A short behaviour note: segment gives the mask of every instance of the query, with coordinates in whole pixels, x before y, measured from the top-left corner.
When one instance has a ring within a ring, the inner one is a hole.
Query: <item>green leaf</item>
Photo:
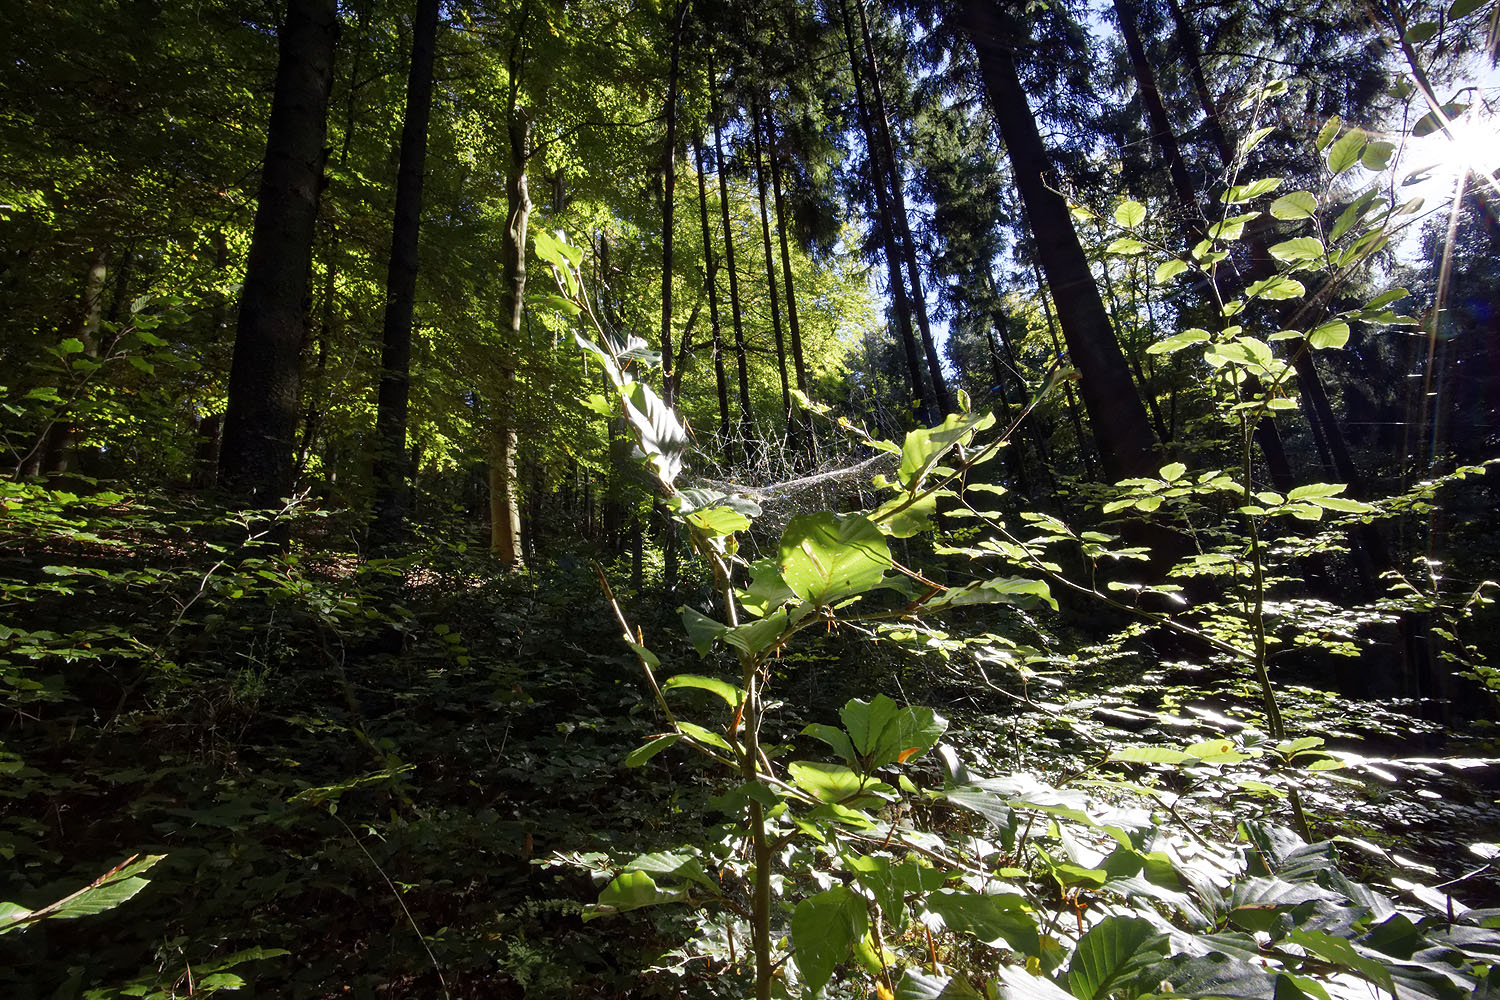
[[[1387,168],[1395,151],[1395,147],[1393,143],[1383,140],[1370,141],[1361,155],[1361,164],[1367,169],[1373,171],[1381,171]]]
[[[1196,327],[1177,334],[1165,340],[1149,346],[1146,353],[1151,354],[1167,354],[1175,352],[1196,343],[1203,343],[1208,341],[1212,338],[1208,331]]]
[[[1288,500],[1301,501],[1315,498],[1339,496],[1348,488],[1345,484],[1311,483],[1293,488],[1288,494]]]
[[[949,588],[927,602],[924,607],[929,610],[980,604],[1009,604],[1029,610],[1044,603],[1056,610],[1058,605],[1045,581],[1022,578],[995,578],[972,583],[960,588]]]
[[[1252,283],[1246,290],[1247,296],[1261,298],[1267,300],[1284,300],[1298,298],[1305,294],[1305,286],[1299,281],[1280,275],[1275,276]]]
[[[1329,241],[1337,241],[1365,216],[1374,204],[1375,200],[1378,196],[1378,189],[1372,188],[1349,204],[1339,215],[1329,233]]]
[[[1311,346],[1316,349],[1335,349],[1344,347],[1350,337],[1350,329],[1347,323],[1340,321],[1333,321],[1322,325],[1309,333],[1306,339]]]
[[[733,748],[722,736],[702,726],[678,719],[677,727],[683,735],[698,742],[732,752]]]
[[[741,700],[741,691],[737,686],[721,679],[691,674],[679,674],[667,679],[662,686],[664,691],[682,688],[695,689],[707,691],[720,697],[732,708],[737,708]]]
[[[1230,740],[1220,738],[1198,742],[1185,748],[1186,752],[1206,763],[1218,764],[1223,763],[1237,763],[1249,759],[1249,755],[1237,751]]]
[[[1276,260],[1284,262],[1295,262],[1320,259],[1325,253],[1324,245],[1319,239],[1312,237],[1299,237],[1276,244],[1269,248],[1269,252]]]
[[[1158,932],[1153,924],[1143,918],[1110,916],[1092,928],[1080,938],[1068,967],[1068,980],[1070,991],[1079,1000],[1094,1000],[1108,995],[1117,984],[1132,977],[1147,964],[1160,958],[1166,949],[1166,936]]]
[[[35,910],[29,910],[15,903],[0,903],[0,935],[43,919],[72,919],[101,913],[119,906],[143,890],[150,882],[139,876],[161,861],[166,855],[151,855],[144,857],[134,857],[101,876],[89,885],[68,896]]]
[[[1310,500],[1309,503],[1325,509],[1345,513],[1367,514],[1373,512],[1375,508],[1368,504],[1355,500],[1338,497],[1324,497]]]
[[[1182,463],[1172,463],[1162,467],[1158,472],[1164,482],[1174,482],[1182,477],[1187,471],[1186,466]]]
[[[778,611],[758,621],[735,627],[726,629],[723,636],[725,642],[750,656],[755,657],[770,649],[788,626],[788,617],[786,611]]]
[[[1146,249],[1144,244],[1134,238],[1122,237],[1111,242],[1105,249],[1106,253],[1122,256],[1132,256],[1140,254]]]
[[[684,901],[687,897],[686,889],[661,889],[648,873],[640,871],[627,871],[615,878],[600,894],[596,905],[585,909],[581,919],[586,921],[602,916],[616,914],[656,904]]]
[[[1283,178],[1265,178],[1246,184],[1233,186],[1221,196],[1221,201],[1230,204],[1236,204],[1250,201],[1277,189],[1283,182]]]
[[[1442,119],[1446,118],[1450,122],[1464,113],[1468,107],[1467,103],[1451,102],[1442,106],[1442,118],[1435,109],[1422,117],[1413,128],[1412,134],[1416,137],[1421,137],[1439,131],[1442,127]]]
[[[867,772],[931,749],[946,730],[948,722],[930,709],[919,707],[901,708],[887,696],[880,694],[870,701],[851,699],[840,709],[840,718],[847,731],[856,756]]]
[[[1346,133],[1329,148],[1326,155],[1329,168],[1336,175],[1343,173],[1357,164],[1368,140],[1364,134],[1356,130],[1352,130]]]
[[[686,431],[673,412],[648,385],[636,382],[622,387],[621,394],[626,403],[626,413],[636,432],[638,443],[662,483],[669,487],[680,470],[688,444]]]
[[[711,650],[715,641],[721,639],[730,627],[715,620],[688,606],[681,606],[679,610],[686,633],[700,656],[706,656]]]
[[[1341,119],[1336,115],[1329,118],[1320,129],[1315,139],[1316,148],[1321,151],[1327,148],[1337,134],[1342,124]]]
[[[1020,967],[1000,966],[994,973],[1002,984],[999,991],[1000,1000],[1074,1000],[1071,995],[1047,979],[1032,975]]]
[[[787,773],[793,784],[822,802],[855,806],[880,800],[894,790],[888,784],[870,779],[846,766],[821,762],[794,761],[788,764]]]
[[[1146,219],[1146,207],[1137,201],[1127,199],[1116,208],[1114,215],[1115,222],[1123,228],[1131,230]]]
[[[1315,195],[1308,191],[1295,191],[1277,198],[1272,204],[1270,210],[1273,217],[1285,221],[1289,221],[1313,217],[1317,211],[1318,203]]]
[[[794,517],[783,534],[780,544],[780,573],[787,586],[799,597],[819,607],[862,593],[877,585],[892,562],[886,539],[875,524],[863,516],[820,512]]]
[[[1421,22],[1409,26],[1406,32],[1406,39],[1413,44],[1421,44],[1426,42],[1436,35],[1440,27],[1439,22],[1434,20]]]
[[[80,353],[84,351],[85,347],[82,341],[78,338],[69,337],[61,341],[58,346],[58,351],[65,355]]]
[[[1112,762],[1178,764],[1199,760],[1195,755],[1179,750],[1161,747],[1136,746],[1113,749],[1107,759]]]
[[[1245,223],[1259,216],[1261,212],[1251,212],[1227,218],[1209,228],[1207,235],[1212,239],[1220,239],[1228,241],[1235,241],[1242,237]]]
[[[688,522],[710,537],[722,537],[731,535],[749,527],[752,521],[742,513],[727,506],[719,506],[703,510],[696,510],[686,515]]]
[[[1406,288],[1397,287],[1385,291],[1378,295],[1364,306],[1362,311],[1377,311],[1393,302],[1409,297],[1410,293]]]
[[[760,618],[798,597],[785,583],[780,576],[778,560],[769,556],[751,563],[752,582],[750,586],[737,592],[741,607],[753,615]]]
[[[958,445],[968,443],[975,433],[987,429],[994,424],[994,416],[989,413],[963,415],[950,413],[938,427],[916,429],[906,434],[901,451],[902,458],[898,473],[899,482],[909,491],[914,491],[927,473],[941,458]]]
[[[1271,127],[1260,127],[1248,134],[1241,142],[1238,152],[1242,156],[1255,148],[1275,130]]]
[[[940,890],[931,894],[926,901],[927,910],[941,917],[946,928],[953,932],[970,934],[986,944],[997,945],[1002,942],[1015,951],[1041,957],[1041,944],[1035,920],[1023,896],[1013,893],[989,895],[953,890]]]
[[[625,759],[625,766],[633,768],[642,766],[652,758],[678,742],[683,736],[679,733],[671,733],[654,738],[631,752]]]
[[[857,764],[858,755],[848,734],[844,730],[823,723],[812,723],[803,729],[802,734],[821,740],[841,756],[848,765],[853,766]]]
[[[1489,0],[1454,0],[1448,11],[1448,16],[1452,19],[1459,19],[1485,7]]]
[[[925,973],[917,968],[908,968],[897,985],[893,1000],[969,1000],[981,996],[967,982],[960,978]]]
[[[582,310],[580,306],[571,300],[560,295],[554,294],[549,294],[542,297],[541,304],[545,307],[555,309],[570,317],[576,317],[581,314]]]
[[[837,966],[848,958],[856,941],[863,937],[867,929],[867,916],[864,900],[845,886],[839,885],[804,899],[797,904],[791,919],[791,934],[797,968],[809,992],[815,995],[826,986]]]
[[[1154,283],[1163,284],[1172,278],[1188,270],[1189,266],[1186,262],[1175,258],[1164,262],[1156,268],[1153,278]]]
[[[1311,953],[1327,961],[1354,971],[1389,994],[1395,994],[1395,986],[1389,972],[1382,963],[1358,953],[1350,941],[1318,930],[1293,929],[1288,936],[1288,940],[1305,948]]]
[[[909,494],[901,493],[866,515],[892,537],[907,538],[930,530],[933,526],[930,519],[936,512],[938,496],[934,491],[912,502]]]

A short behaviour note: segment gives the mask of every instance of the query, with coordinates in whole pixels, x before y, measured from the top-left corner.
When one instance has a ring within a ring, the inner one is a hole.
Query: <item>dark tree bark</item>
[[[67,472],[70,454],[80,432],[78,414],[65,409],[53,416],[43,428],[29,451],[23,456],[16,470],[16,477],[21,479],[61,475]],[[109,272],[109,251],[101,247],[94,252],[86,272],[79,302],[80,311],[76,325],[67,336],[78,340],[82,345],[81,356],[96,360],[100,354],[100,334],[105,288]]]
[[[895,327],[903,348],[910,390],[919,411],[928,422],[934,422],[934,413],[924,382],[912,324],[911,307],[901,270],[902,256],[898,248],[895,232],[876,134],[864,88],[862,63],[852,30],[852,20],[847,7],[847,0],[840,0],[840,7],[855,88],[856,106],[868,156],[872,188],[875,194],[877,224],[887,264],[888,284],[895,315]]]
[[[672,37],[667,94],[665,106],[666,128],[665,148],[662,159],[664,197],[663,206],[663,226],[662,301],[660,330],[664,385],[663,398],[668,407],[674,404],[675,384],[673,379],[672,318],[674,210],[675,202],[676,163],[675,159],[680,45],[689,0],[679,0]]]
[[[694,145],[705,261],[705,280],[708,295],[712,342],[712,352],[720,417],[718,431],[719,440],[728,449],[730,439],[730,424],[728,390],[724,365],[721,330],[718,310],[716,281],[717,261],[714,253],[710,227],[704,159],[701,138],[695,136]]]
[[[374,460],[375,499],[370,534],[372,544],[383,545],[398,541],[404,531],[408,471],[405,466],[414,306],[419,262],[419,238],[423,186],[432,95],[439,0],[418,0],[415,19],[402,135],[390,258],[388,267],[381,370],[378,392]]]
[[[1138,5],[1134,0],[1114,0],[1114,7],[1140,97],[1145,108],[1153,142],[1157,145],[1168,171],[1174,193],[1184,213],[1197,214],[1197,196],[1156,83],[1155,74],[1147,57],[1137,24]]]
[[[299,361],[305,333],[310,258],[323,179],[327,115],[339,26],[336,0],[290,0],[279,36],[279,55],[265,159],[239,312],[220,456],[220,483],[245,502],[262,507],[276,504],[292,491],[292,455],[299,400]]]
[[[1063,197],[1046,180],[1052,167],[1016,69],[1013,54],[1002,40],[1000,14],[991,0],[963,0],[963,24],[976,49],[981,73],[995,118],[1010,157],[1015,178],[1035,240],[1040,263],[1050,287],[1070,358],[1082,377],[1081,391],[1106,476],[1113,481],[1155,472],[1158,448],[1145,407],[1136,391]]]
[[[904,177],[889,127],[889,113],[884,99],[881,78],[865,11],[863,0],[853,0],[859,17],[871,81],[872,109],[877,135],[885,160],[885,171],[890,186],[891,212],[910,285],[912,302],[938,410],[937,417],[955,408],[943,371],[932,334],[914,240],[910,228],[904,193]]]
[[[779,300],[769,222],[767,199],[766,171],[761,138],[761,113],[758,103],[752,107],[752,143],[755,160],[755,172],[759,203],[759,211],[763,236],[763,245],[773,331],[782,401],[782,415],[789,431],[792,411]]]
[[[786,295],[787,316],[796,388],[805,395],[810,391],[803,351],[787,231],[789,215],[784,197],[780,164],[780,145],[770,112],[768,108],[763,117],[770,165],[784,286]]]
[[[1234,159],[1234,150],[1227,141],[1215,100],[1208,85],[1203,67],[1201,43],[1197,31],[1183,9],[1179,0],[1167,0],[1174,24],[1178,41],[1186,59],[1189,71],[1205,117],[1204,125],[1224,167],[1228,167]]]
[[[714,122],[715,160],[721,199],[721,208],[725,247],[725,263],[728,275],[737,369],[741,444],[748,461],[753,444],[753,435],[746,350],[745,346],[736,266],[728,184],[721,132],[721,112],[712,65],[710,65],[710,83],[711,109]]]

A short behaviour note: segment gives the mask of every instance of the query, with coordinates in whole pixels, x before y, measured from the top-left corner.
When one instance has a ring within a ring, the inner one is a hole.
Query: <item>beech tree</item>
[[[335,0],[291,0],[278,34],[279,52],[272,107],[253,233],[241,295],[220,455],[220,484],[252,505],[271,506],[291,492],[294,433],[299,414],[300,360],[306,329],[309,270],[319,202],[322,193],[328,106],[339,25]]]

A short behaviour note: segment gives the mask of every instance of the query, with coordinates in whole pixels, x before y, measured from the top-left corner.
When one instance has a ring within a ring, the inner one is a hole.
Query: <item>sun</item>
[[[1454,172],[1471,172],[1491,178],[1500,168],[1500,119],[1485,113],[1477,105],[1449,122],[1449,134],[1439,134],[1434,152],[1438,153],[1442,166]]]

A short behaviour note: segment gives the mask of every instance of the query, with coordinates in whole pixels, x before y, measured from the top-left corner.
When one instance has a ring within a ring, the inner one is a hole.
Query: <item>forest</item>
[[[1500,488],[1500,0],[11,0],[0,41],[0,986],[14,998],[702,998],[1440,1000],[1500,997]]]

